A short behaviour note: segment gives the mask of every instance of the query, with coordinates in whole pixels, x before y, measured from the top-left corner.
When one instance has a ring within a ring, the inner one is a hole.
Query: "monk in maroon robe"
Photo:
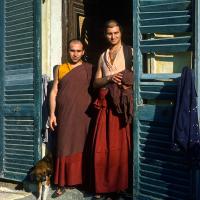
[[[100,57],[94,83],[94,87],[99,88],[99,95],[97,99],[94,103],[94,105],[97,110],[95,125],[91,137],[91,149],[92,153],[91,158],[91,162],[88,162],[88,167],[90,170],[89,187],[97,194],[95,199],[102,198],[102,195],[106,193],[117,193],[126,190],[128,187],[129,173],[129,163],[131,147],[131,141],[130,137],[131,131],[131,125],[133,114],[133,92],[132,88],[133,84],[132,53],[132,48],[123,44],[121,40],[121,27],[116,21],[112,20],[106,24],[105,35],[110,45],[110,46]]]
[[[68,48],[69,58],[69,62],[60,65],[55,71],[54,81],[51,93],[50,94],[50,128],[55,131],[57,135],[57,150],[55,168],[54,183],[58,185],[58,188],[53,195],[53,197],[58,197],[65,191],[64,187],[69,187],[83,184],[82,183],[82,166],[83,152],[90,122],[90,118],[88,115],[88,110],[91,99],[89,91],[92,73],[92,65],[84,62],[81,59],[84,53],[83,44],[78,40],[71,40]]]

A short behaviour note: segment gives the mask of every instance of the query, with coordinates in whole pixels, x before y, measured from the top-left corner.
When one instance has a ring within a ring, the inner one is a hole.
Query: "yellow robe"
[[[63,63],[65,64],[61,64],[58,69],[58,81],[59,81],[68,73],[72,70],[72,66],[68,63]]]

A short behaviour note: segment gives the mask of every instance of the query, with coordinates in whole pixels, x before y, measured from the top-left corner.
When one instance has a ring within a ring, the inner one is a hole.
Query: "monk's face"
[[[82,43],[78,42],[71,42],[69,46],[69,51],[68,49],[69,57],[70,61],[74,64],[79,63],[77,62],[81,61],[81,59],[84,54],[83,46]]]
[[[120,43],[121,43],[121,38],[122,36],[119,26],[115,26],[111,28],[107,28],[106,31],[106,37],[108,41],[111,45],[116,45]]]

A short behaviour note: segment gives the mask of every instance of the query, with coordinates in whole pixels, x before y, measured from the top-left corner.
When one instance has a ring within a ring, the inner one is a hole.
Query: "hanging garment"
[[[197,94],[195,88],[195,82],[193,72],[189,67],[184,67],[182,71],[181,76],[178,81],[177,88],[176,104],[175,108],[173,125],[172,130],[172,135],[173,149],[177,150],[181,150],[181,149],[188,153],[194,157],[199,157],[200,159],[200,134],[199,130],[198,117],[197,102],[196,97],[197,99]]]
[[[49,91],[48,90],[50,78],[46,75],[42,75],[42,134],[43,132],[42,136],[42,140],[45,144],[46,143],[48,142],[48,138],[49,130],[48,132],[49,126],[48,120],[49,112],[49,102],[48,104],[49,100],[49,93],[48,95]]]

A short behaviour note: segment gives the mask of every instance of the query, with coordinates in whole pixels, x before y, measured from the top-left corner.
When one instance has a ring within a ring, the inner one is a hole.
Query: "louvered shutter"
[[[25,178],[29,170],[40,157],[40,148],[41,102],[41,86],[40,57],[40,0],[1,0],[0,3],[0,71],[0,77],[1,81],[0,86],[0,117],[0,150],[0,177],[2,178],[21,181]]]
[[[133,19],[134,23],[133,28],[134,36],[133,40],[135,56],[134,61],[136,78],[135,87],[135,99],[136,97],[135,108],[134,147],[134,195],[136,199],[153,200],[161,199],[176,200],[187,200],[192,199],[192,176],[185,157],[182,152],[175,152],[171,150],[171,131],[173,115],[173,102],[175,101],[176,83],[175,78],[179,77],[181,73],[150,73],[146,68],[147,60],[150,55],[162,53],[162,54],[179,53],[189,52],[193,50],[192,43],[192,9],[192,0],[133,0]],[[151,37],[157,34],[165,34],[166,37],[156,39]],[[170,34],[174,37],[168,37]]]

